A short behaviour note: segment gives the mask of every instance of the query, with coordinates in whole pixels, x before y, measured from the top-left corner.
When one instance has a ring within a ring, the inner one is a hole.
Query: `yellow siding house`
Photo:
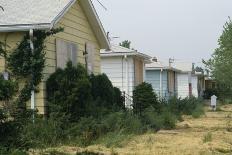
[[[0,10],[0,41],[9,45],[8,50],[14,49],[19,41],[21,41],[24,35],[30,31],[37,30],[47,30],[58,27],[63,27],[64,31],[57,34],[47,39],[45,44],[46,48],[46,66],[44,70],[44,77],[43,82],[39,85],[40,91],[35,96],[35,104],[40,114],[46,114],[46,93],[45,80],[55,71],[57,67],[63,68],[69,59],[73,61],[73,63],[81,63],[85,65],[87,62],[88,70],[94,73],[100,73],[100,49],[108,49],[110,48],[108,40],[104,30],[95,10],[91,0],[2,0],[0,5],[4,8]],[[0,72],[7,71],[4,58],[0,58]],[[83,53],[88,52],[87,61],[85,61],[85,57]]]

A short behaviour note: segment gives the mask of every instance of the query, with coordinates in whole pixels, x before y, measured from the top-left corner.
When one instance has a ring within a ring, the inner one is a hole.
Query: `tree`
[[[224,29],[222,34],[219,39],[218,42],[219,47],[216,49],[212,56],[212,58],[207,61],[203,61],[212,73],[212,77],[214,77],[217,82],[218,85],[221,85],[218,87],[222,88],[223,86],[222,92],[219,92],[225,95],[225,93],[228,93],[228,96],[231,96],[232,92],[232,67],[231,68],[232,64],[232,22],[229,18],[229,21],[224,25]],[[223,90],[226,90],[226,92],[223,92]]]
[[[135,90],[133,92],[133,109],[135,113],[141,115],[145,109],[146,109],[152,106],[153,107],[157,110],[158,110],[158,104],[157,97],[153,90],[152,85],[144,82],[143,83],[135,87]]]
[[[130,49],[131,47],[131,41],[127,40],[126,40],[121,43],[119,43],[120,46]]]

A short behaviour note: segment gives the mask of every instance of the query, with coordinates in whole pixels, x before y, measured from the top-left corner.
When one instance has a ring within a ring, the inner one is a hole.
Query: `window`
[[[87,62],[88,72],[90,73],[94,72],[95,58],[95,53],[96,49],[95,51],[95,45],[91,43],[86,43],[87,58]]]
[[[68,61],[72,61],[72,62],[75,66],[77,63],[77,55],[78,49],[77,44],[72,43],[68,42],[58,39],[56,39],[56,47],[57,63],[57,68],[65,68],[66,64]]]

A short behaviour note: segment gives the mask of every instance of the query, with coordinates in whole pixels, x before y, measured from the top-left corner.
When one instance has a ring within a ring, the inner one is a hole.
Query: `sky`
[[[93,2],[106,32],[110,32],[110,37],[120,37],[112,39],[112,43],[117,44],[124,40],[130,40],[132,43],[132,47],[139,51],[152,56],[156,56],[159,60],[166,61],[171,58],[181,61],[201,62],[202,59],[209,59],[211,55],[218,46],[217,42],[223,30],[223,26],[228,19],[229,16],[232,16],[232,0],[100,0],[107,9],[107,11],[95,0]]]

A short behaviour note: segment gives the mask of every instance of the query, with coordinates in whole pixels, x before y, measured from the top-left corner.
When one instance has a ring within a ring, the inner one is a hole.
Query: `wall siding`
[[[114,86],[119,88],[122,91],[124,91],[129,94],[128,95],[132,96],[133,95],[134,85],[134,74],[135,76],[134,67],[134,62],[132,57],[128,57],[127,59],[128,63],[128,79],[126,79],[126,63],[125,59],[122,58],[124,57],[105,57],[101,59],[101,69],[102,73],[105,73],[109,78]],[[126,88],[127,83],[128,81],[128,88]]]

